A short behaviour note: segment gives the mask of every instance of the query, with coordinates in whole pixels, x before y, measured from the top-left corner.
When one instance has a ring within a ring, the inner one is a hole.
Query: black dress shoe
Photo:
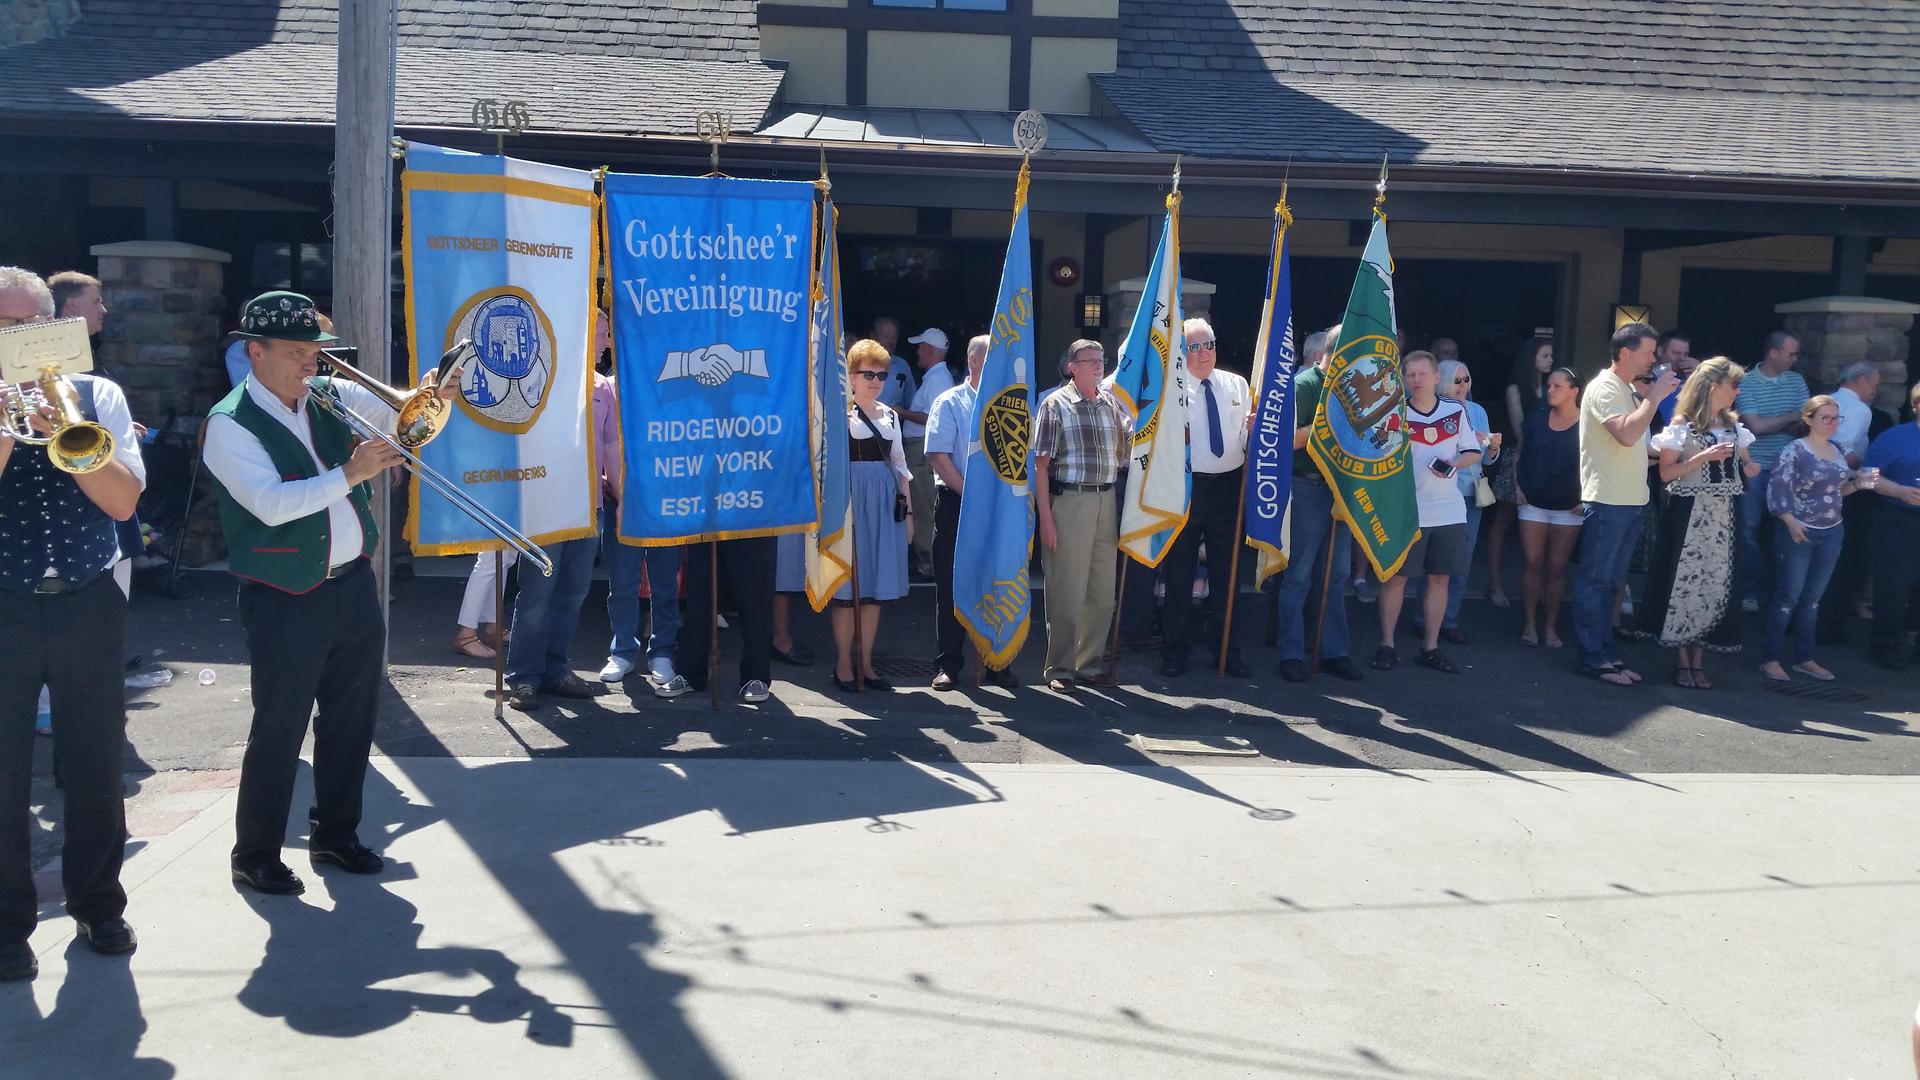
[[[26,941],[0,945],[0,982],[18,981],[31,979],[37,976],[38,970],[37,959]]]
[[[811,665],[815,659],[815,655],[810,648],[796,641],[788,650],[784,651],[777,648],[771,649],[771,658],[784,664],[803,667]]]
[[[869,676],[863,680],[865,688],[878,692],[892,692],[895,688],[890,682],[882,678]]]
[[[1251,672],[1240,655],[1235,652],[1229,652],[1224,667],[1224,674],[1228,677],[1239,679],[1251,678]]]
[[[304,883],[283,863],[276,861],[270,863],[232,867],[233,880],[259,892],[271,895],[297,895],[304,892]]]
[[[124,919],[116,916],[90,922],[76,920],[78,934],[94,952],[104,955],[118,955],[132,952],[137,946],[137,939],[132,929]]]
[[[1010,690],[1019,688],[1021,684],[1010,668],[996,670],[988,668],[983,670],[983,683]]]
[[[1165,656],[1163,660],[1160,673],[1165,678],[1176,678],[1184,675],[1186,668],[1186,662],[1184,658],[1175,656]]]
[[[844,680],[835,676],[833,679],[834,686],[840,691],[848,693],[855,693],[860,692],[861,688],[860,684],[854,680],[848,679]]]
[[[337,866],[351,873],[364,875],[379,873],[384,867],[384,860],[365,846],[356,843],[337,847],[310,849],[310,863],[318,870],[323,863]]]
[[[1361,672],[1349,657],[1337,657],[1323,660],[1320,665],[1320,671],[1350,681],[1361,681],[1363,677]]]
[[[935,675],[930,684],[932,689],[936,691],[950,691],[954,689],[956,684],[955,676],[945,671],[940,671]]]
[[[558,678],[550,681],[541,687],[541,692],[564,698],[583,700],[595,698],[601,694],[601,689],[572,672],[567,672]]]
[[[1284,681],[1297,684],[1306,682],[1308,677],[1306,667],[1303,661],[1294,659],[1280,661],[1279,672]]]

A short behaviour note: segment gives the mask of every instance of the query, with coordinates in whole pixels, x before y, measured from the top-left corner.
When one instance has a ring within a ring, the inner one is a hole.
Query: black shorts
[[[1437,575],[1464,575],[1469,570],[1469,539],[1466,525],[1461,523],[1434,527],[1423,527],[1420,539],[1416,541],[1402,565],[1398,576],[1410,578]]]

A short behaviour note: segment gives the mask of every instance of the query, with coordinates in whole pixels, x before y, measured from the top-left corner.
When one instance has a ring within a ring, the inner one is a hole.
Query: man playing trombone
[[[377,537],[367,482],[404,459],[391,444],[378,440],[354,442],[348,424],[310,399],[308,379],[316,375],[323,344],[337,339],[322,328],[312,299],[295,293],[272,291],[247,303],[237,336],[245,341],[251,373],[209,414],[204,459],[216,481],[230,568],[242,581],[238,606],[248,643],[254,713],[242,767],[231,869],[235,880],[266,894],[300,894],[305,885],[280,859],[302,742],[314,710],[314,822],[308,845],[310,861],[362,874],[379,873],[384,861],[360,842],[357,832],[382,670],[386,626],[371,565]],[[343,406],[386,430],[397,416],[382,398],[356,383],[335,377],[330,386]],[[437,392],[444,399],[458,393],[458,378],[450,375]]]

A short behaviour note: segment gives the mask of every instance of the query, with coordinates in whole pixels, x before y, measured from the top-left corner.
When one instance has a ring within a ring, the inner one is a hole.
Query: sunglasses
[[[872,381],[884,381],[888,376],[888,372],[884,371],[866,370],[862,370],[854,373],[855,377],[865,379]]]
[[[1197,342],[1189,342],[1187,346],[1189,352],[1213,352],[1216,348],[1216,342],[1212,341],[1201,341]]]

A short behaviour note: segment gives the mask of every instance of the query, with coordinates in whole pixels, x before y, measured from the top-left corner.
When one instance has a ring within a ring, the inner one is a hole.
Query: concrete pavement
[[[1907,1036],[1920,986],[1920,947],[1908,929],[1919,886],[1920,780],[1892,777],[1529,773],[1041,764],[703,760],[467,759],[383,759],[370,785],[369,824],[397,865],[378,879],[309,874],[305,898],[243,896],[225,881],[233,796],[224,773],[154,797],[154,824],[127,864],[141,949],[128,964],[70,947],[70,922],[52,917],[34,938],[45,969],[36,984],[0,987],[4,1072],[16,1076],[1014,1076],[1543,1077],[1910,1077]]]

